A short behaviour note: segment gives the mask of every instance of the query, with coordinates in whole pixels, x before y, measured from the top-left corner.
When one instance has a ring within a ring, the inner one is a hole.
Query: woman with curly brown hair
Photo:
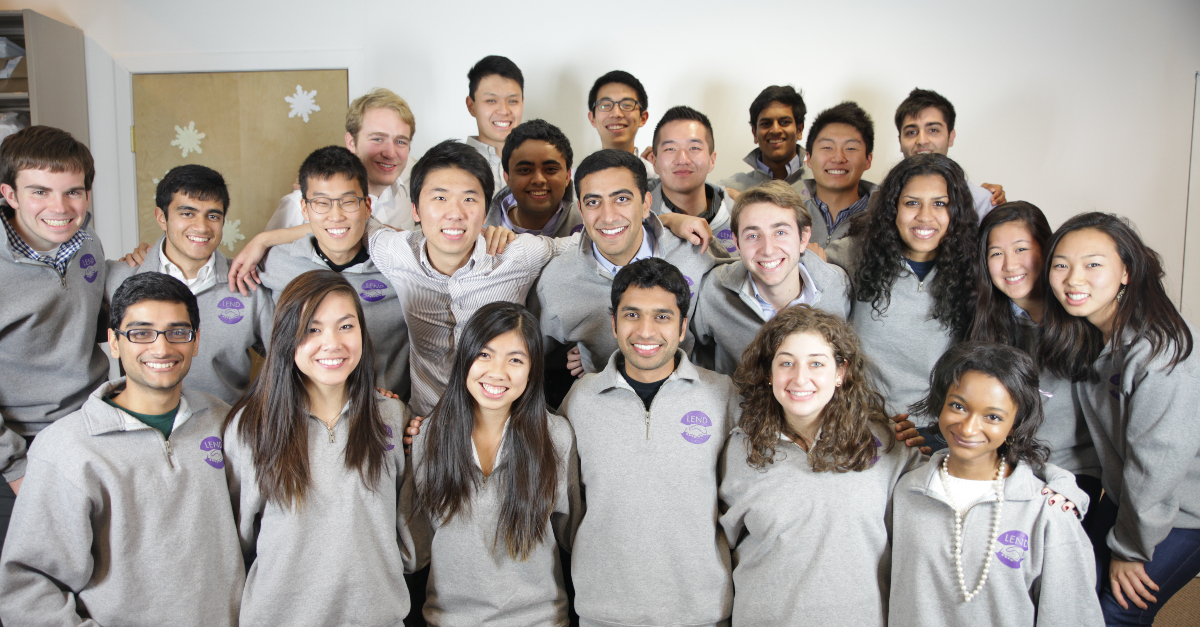
[[[903,473],[923,463],[918,449],[894,445],[883,399],[870,383],[866,361],[852,328],[839,317],[802,305],[790,307],[765,324],[745,353],[734,379],[743,398],[741,424],[731,435],[723,458],[724,470],[719,494],[728,508],[720,519],[735,554],[733,624],[885,625],[890,570],[888,512],[891,491]]]

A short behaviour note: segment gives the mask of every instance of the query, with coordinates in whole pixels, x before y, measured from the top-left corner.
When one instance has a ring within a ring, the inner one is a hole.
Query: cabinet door
[[[142,74],[133,75],[134,144],[136,168],[139,229],[141,242],[154,242],[163,234],[154,217],[156,184],[171,167],[192,163],[204,165],[221,172],[229,187],[231,201],[225,224],[221,251],[232,257],[251,236],[261,232],[283,196],[291,192],[301,163],[310,152],[325,145],[345,145],[345,118],[348,107],[347,74],[345,70],[297,71]]]

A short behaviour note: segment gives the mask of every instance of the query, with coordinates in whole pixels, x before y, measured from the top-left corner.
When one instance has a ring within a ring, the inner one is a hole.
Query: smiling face
[[[902,152],[905,158],[918,154],[935,153],[946,155],[949,148],[953,146],[956,131],[948,131],[942,112],[937,107],[928,107],[918,112],[917,116],[906,116],[903,120],[899,137]]]
[[[845,368],[838,365],[833,349],[825,339],[816,333],[806,331],[792,334],[786,337],[777,350],[772,361],[771,386],[775,398],[779,402],[790,425],[802,433],[813,425],[831,399],[845,374]]]
[[[357,137],[346,133],[346,147],[356,154],[366,167],[368,175],[368,183],[372,188],[371,193],[377,195],[385,188],[392,185],[405,168],[409,154],[412,134],[412,129],[395,111],[385,108],[373,108],[366,111],[363,116],[362,124]]]
[[[90,195],[85,188],[85,175],[81,172],[52,172],[48,170],[25,169],[18,171],[15,178],[16,188],[0,183],[0,192],[15,214],[10,223],[26,244],[38,251],[48,251],[67,241],[77,233],[84,223],[89,205]]]
[[[622,111],[619,106],[614,106],[610,111],[604,112],[594,108],[588,114],[589,121],[599,134],[604,148],[628,149],[633,147],[638,129],[645,125],[648,119],[648,113],[640,106],[631,111]],[[638,101],[637,92],[632,88],[621,83],[610,83],[601,87],[597,93],[597,101],[608,99],[616,103],[629,99]]]
[[[140,392],[159,391],[169,391],[178,388],[189,370],[192,358],[198,353],[199,333],[188,343],[169,343],[165,335],[159,334],[154,342],[146,344],[133,343],[109,328],[108,335],[111,356],[119,359],[126,374],[128,388],[140,388]],[[193,329],[186,306],[182,303],[146,300],[127,306],[119,330],[148,329],[164,331],[174,328],[183,329]]]
[[[807,227],[802,230],[798,228],[795,210],[764,202],[743,206],[738,221],[737,245],[740,257],[759,286],[777,286],[798,273],[797,267],[811,235],[811,228]]]
[[[808,164],[819,187],[834,191],[848,191],[856,188],[864,172],[871,167],[872,155],[867,152],[866,145],[860,132],[852,126],[844,123],[832,123],[823,127],[814,141],[812,154],[808,155]]]
[[[1115,243],[1108,235],[1096,229],[1086,228],[1068,233],[1060,239],[1053,253],[1048,279],[1056,298],[1070,315],[1085,318],[1104,333],[1106,337],[1110,334],[1117,310],[1117,295],[1122,286],[1128,283],[1129,279],[1127,268],[1121,259]]]
[[[558,149],[549,143],[541,140],[528,140],[513,150],[505,177],[520,210],[534,214],[543,214],[552,213],[558,209],[570,181],[571,171],[566,167],[565,158]]]
[[[317,307],[305,330],[304,339],[297,347],[294,357],[295,364],[302,374],[306,388],[312,397],[319,390],[341,389],[359,363],[362,355],[362,341],[361,322],[358,318],[355,301],[346,293],[336,292],[328,294]]]
[[[579,207],[586,232],[602,255],[614,265],[625,266],[631,261],[640,247],[643,235],[643,220],[648,219],[651,202],[650,193],[640,196],[632,172],[624,168],[609,168],[588,175],[581,180],[578,192],[580,198]]]
[[[911,177],[903,188],[898,201],[896,221],[896,225],[905,248],[905,256],[912,261],[921,262],[931,261],[937,257],[937,250],[949,226],[949,200],[945,180],[939,175],[930,174]]]
[[[165,211],[161,208],[157,208],[155,213],[158,224],[166,234],[166,252],[169,259],[187,259],[203,265],[222,242],[225,207],[219,199],[203,200],[193,198],[176,191]]]
[[[455,167],[447,167],[428,172],[422,187],[415,217],[420,224],[426,239],[427,254],[435,265],[447,263],[456,269],[466,262],[482,230],[487,207],[482,184],[479,179],[465,170]]]
[[[321,249],[332,262],[340,264],[349,262],[360,250],[367,220],[370,216],[370,202],[356,180],[344,175],[336,174],[324,180],[313,177],[308,178],[306,198],[302,205],[302,214],[309,223]],[[350,197],[365,198],[355,212],[346,212],[335,202],[325,214],[316,213],[310,200],[321,198],[333,201]]]
[[[994,469],[998,462],[999,457],[997,450],[1004,442],[1012,430],[1017,416],[1017,408],[1006,388],[995,377],[975,371],[968,371],[949,387],[938,421],[939,430],[947,442],[953,462]]]
[[[474,96],[467,98],[467,106],[471,116],[476,117],[480,141],[495,146],[501,146],[513,128],[521,123],[523,111],[523,92],[519,84],[514,80],[493,74],[481,79]]]
[[[625,359],[626,371],[631,378],[643,382],[652,382],[664,379],[674,370],[674,358],[678,347],[684,336],[687,319],[681,314],[674,294],[661,287],[644,288],[630,285],[622,295],[613,319],[614,330],[619,348]]]
[[[755,125],[752,130],[755,142],[761,150],[763,162],[768,165],[785,165],[795,157],[797,149],[796,145],[802,128],[796,124],[794,113],[790,106],[779,102],[770,102],[759,114]]]
[[[1026,224],[1018,219],[995,226],[988,235],[987,261],[988,271],[993,284],[1001,291],[1020,306],[1031,297],[1041,298],[1037,288],[1042,265],[1042,256],[1041,249]]]
[[[690,193],[705,184],[705,179],[715,166],[716,153],[711,150],[708,131],[702,123],[692,120],[679,120],[669,123],[659,129],[658,142],[655,148],[654,168],[666,189],[683,194]]]
[[[466,378],[466,385],[477,406],[477,410],[508,414],[513,403],[524,393],[528,383],[530,372],[530,359],[524,339],[519,330],[515,329],[494,337],[484,345],[472,364]]]

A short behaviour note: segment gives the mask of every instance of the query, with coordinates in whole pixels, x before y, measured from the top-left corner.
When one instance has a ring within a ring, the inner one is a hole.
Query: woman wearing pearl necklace
[[[1032,472],[1043,467],[1049,451],[1033,437],[1044,420],[1038,390],[1038,370],[1031,358],[1018,349],[994,343],[968,342],[950,349],[938,362],[931,376],[930,394],[913,409],[935,419],[949,447],[934,454],[927,466],[902,477],[892,496],[892,581],[889,623],[892,627],[985,624],[993,626],[1103,625],[1096,589],[1091,544],[1074,514],[1046,507],[1045,483]]]

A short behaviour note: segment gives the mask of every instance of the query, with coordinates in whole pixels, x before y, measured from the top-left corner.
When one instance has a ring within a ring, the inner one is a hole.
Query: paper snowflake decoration
[[[190,151],[199,154],[203,152],[200,144],[202,139],[206,137],[205,133],[196,132],[194,120],[186,128],[175,125],[176,135],[176,139],[169,143],[181,149],[181,156],[186,158]]]
[[[156,189],[162,178],[152,178],[152,186]],[[170,169],[164,171],[163,179],[167,175],[165,174],[169,173]]]
[[[222,244],[232,252],[237,242],[246,238],[240,231],[240,219],[225,223],[223,230]]]
[[[308,92],[304,91],[300,85],[296,85],[296,91],[293,95],[284,97],[284,100],[290,104],[289,118],[300,116],[306,124],[309,120],[309,115],[320,110],[320,108],[315,102],[316,90]]]

